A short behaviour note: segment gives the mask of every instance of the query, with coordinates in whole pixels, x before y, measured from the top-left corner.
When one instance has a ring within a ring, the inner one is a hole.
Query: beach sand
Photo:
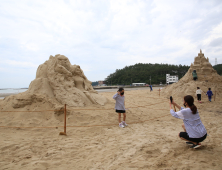
[[[208,102],[207,97],[203,96],[203,104],[196,102],[195,103],[200,113],[201,119],[206,128],[209,135],[200,148],[196,149],[190,149],[184,142],[178,138],[178,134],[182,129],[182,120],[172,117],[169,111],[169,101],[163,96],[159,97],[159,93],[156,89],[152,92],[148,90],[141,90],[125,91],[126,101],[128,127],[124,128],[119,128],[117,114],[114,110],[115,101],[112,98],[115,92],[105,92],[100,94],[110,99],[109,103],[101,107],[95,105],[84,108],[89,110],[72,110],[78,107],[66,107],[69,109],[67,119],[67,136],[60,136],[59,132],[63,131],[63,115],[55,115],[54,112],[0,112],[0,126],[42,127],[43,126],[53,128],[12,128],[0,127],[0,170],[20,169],[25,170],[62,169],[129,169],[133,170],[142,169],[197,169],[222,169],[222,130],[221,126],[222,122],[222,113],[221,98],[217,97],[215,102]],[[29,107],[29,111],[50,109],[43,105],[39,108],[35,108]],[[183,98],[175,98],[174,101],[181,105],[183,104]],[[0,106],[5,107],[1,105],[2,100],[0,100]],[[19,111],[23,109],[13,109]],[[77,127],[68,127],[70,126],[79,126]]]

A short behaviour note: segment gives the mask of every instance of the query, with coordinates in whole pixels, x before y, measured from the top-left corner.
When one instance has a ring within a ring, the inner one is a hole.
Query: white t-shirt
[[[199,90],[196,90],[196,94],[201,94],[203,91],[201,89],[197,89]]]
[[[115,109],[118,110],[125,110],[125,102],[124,104],[125,100],[125,96],[121,96],[117,94],[119,93],[117,93],[113,96],[113,100],[114,98],[116,100]]]

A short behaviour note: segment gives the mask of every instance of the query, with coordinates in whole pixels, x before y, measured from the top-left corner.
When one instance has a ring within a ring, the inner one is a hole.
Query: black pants
[[[179,136],[189,141],[196,142],[198,143],[204,141],[206,139],[207,135],[206,133],[203,137],[199,138],[190,138],[187,133],[188,132],[180,132]]]
[[[197,77],[193,77],[193,80],[196,81],[197,79]]]
[[[200,101],[201,101],[201,94],[197,94],[197,100]]]

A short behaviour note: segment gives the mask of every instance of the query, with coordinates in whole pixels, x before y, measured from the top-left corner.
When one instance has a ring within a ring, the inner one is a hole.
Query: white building
[[[177,82],[178,82],[178,75],[174,75],[166,74],[166,84],[171,84]]]

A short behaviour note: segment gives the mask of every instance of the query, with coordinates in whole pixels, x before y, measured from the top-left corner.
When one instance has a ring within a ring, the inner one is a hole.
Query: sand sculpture
[[[24,107],[33,103],[43,103],[47,102],[54,108],[58,108],[63,107],[65,103],[69,106],[80,107],[91,105],[91,104],[104,105],[109,101],[104,97],[98,94],[99,93],[92,88],[91,82],[87,79],[79,65],[72,65],[67,57],[63,55],[57,54],[57,55],[49,57],[49,60],[39,66],[37,70],[36,77],[30,84],[29,89],[25,92],[5,98],[5,101],[11,103],[13,108],[20,108]]]
[[[209,62],[209,59],[205,57],[201,49],[200,52],[196,58],[195,56],[194,63],[191,63],[191,65],[188,71],[178,82],[168,86],[164,89],[162,90],[163,94],[167,96],[167,97],[172,96],[180,96],[191,95],[195,96],[196,88],[199,87],[205,92],[210,88],[214,91],[213,92],[217,91],[218,93],[222,93],[222,76],[218,75],[216,70],[214,70],[212,66]],[[198,79],[194,82],[192,74],[193,70],[196,70],[197,75]]]

